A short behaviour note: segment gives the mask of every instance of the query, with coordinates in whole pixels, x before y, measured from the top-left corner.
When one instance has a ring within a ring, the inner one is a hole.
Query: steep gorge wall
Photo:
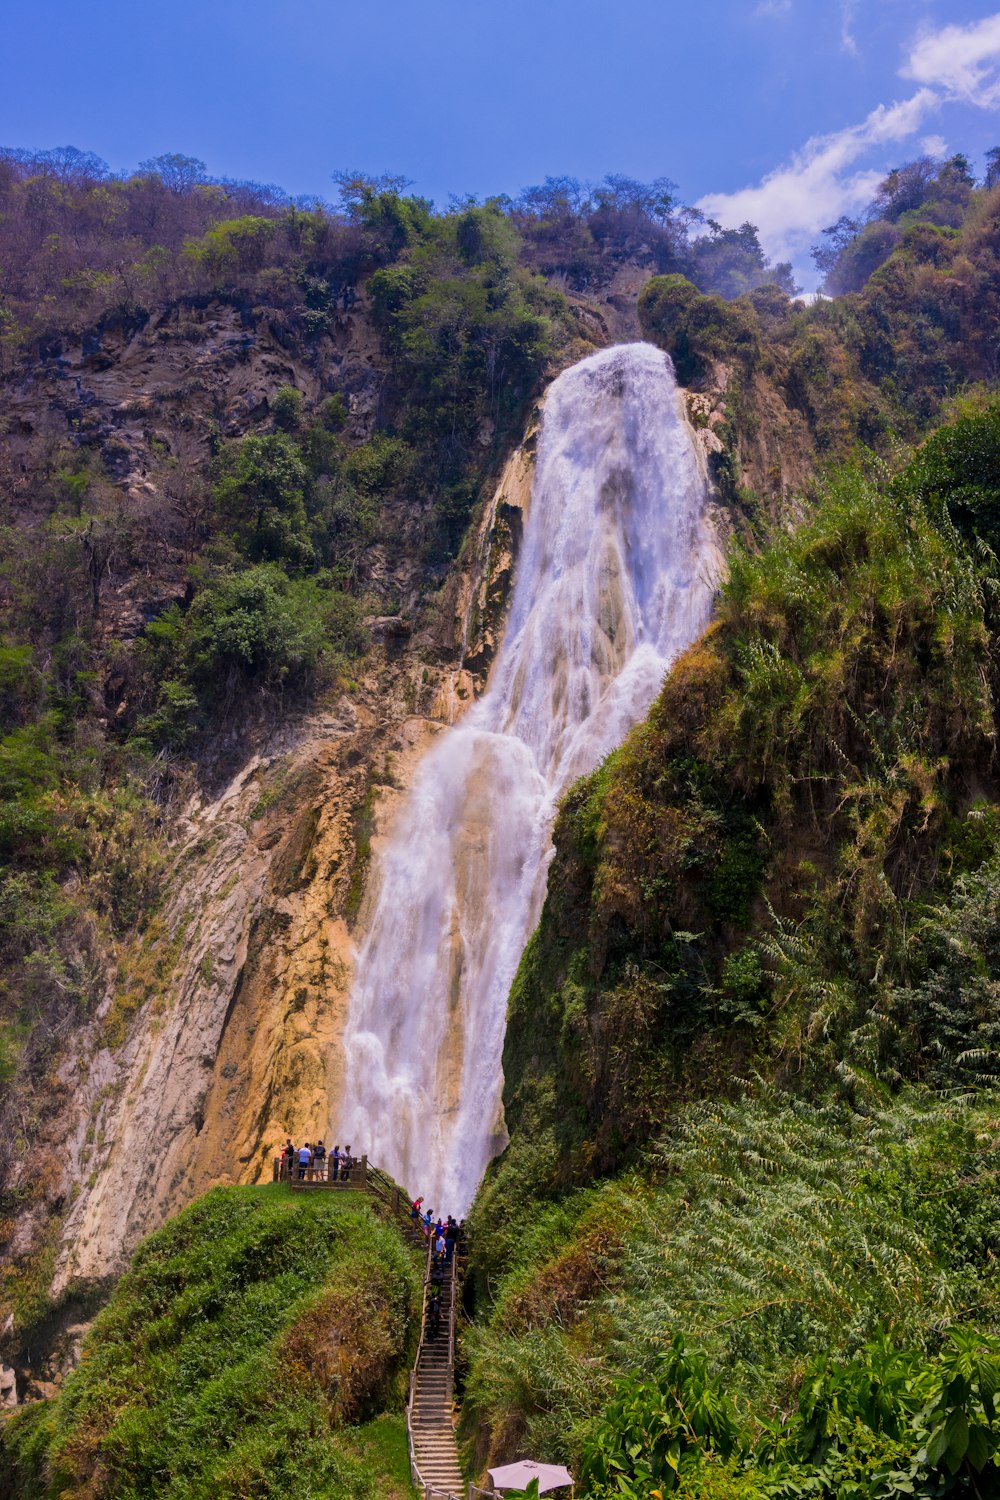
[[[201,762],[201,785],[167,809],[165,865],[156,913],[137,939],[106,947],[103,999],[63,1037],[33,1112],[30,1157],[16,1150],[3,1210],[7,1288],[15,1299],[49,1284],[56,1295],[117,1274],[138,1239],[215,1182],[258,1180],[286,1134],[309,1138],[327,1131],[338,1080],[338,1045],[371,852],[423,749],[442,725],[453,721],[482,688],[498,639],[530,482],[532,440],[510,457],[442,586],[421,557],[421,514],[401,503],[367,562],[371,601],[388,601],[400,612],[370,619],[373,643],[356,683],[341,684],[305,714],[293,705],[285,718],[251,711],[236,728],[218,724]],[[340,320],[335,336],[284,350],[279,327],[246,328],[240,309],[221,303],[164,313],[143,327],[65,346],[12,384],[0,447],[0,477],[9,511],[31,528],[36,480],[65,441],[97,444],[103,460],[121,454],[118,488],[124,508],[169,513],[179,481],[203,471],[218,431],[236,436],[263,416],[278,384],[293,383],[313,402],[332,389],[345,399],[349,440],[367,437],[377,417],[385,369],[363,307]],[[185,592],[185,566],[174,537],[155,543],[142,566],[108,570],[98,628],[105,638],[132,638],[155,610]],[[9,1299],[0,1321],[5,1357],[23,1355]]]
[[[356,694],[346,694],[254,755],[216,799],[192,798],[175,830],[166,895],[155,933],[133,960],[136,971],[150,973],[155,994],[132,1015],[123,1013],[121,993],[112,989],[58,1071],[61,1108],[48,1120],[46,1146],[63,1165],[55,1192],[71,1205],[62,1225],[56,1291],[75,1279],[116,1274],[137,1238],[217,1181],[254,1181],[269,1174],[271,1156],[289,1133],[301,1139],[326,1132],[337,1090],[341,1031],[352,970],[353,936],[371,848],[429,739],[470,701],[488,665],[502,613],[517,517],[530,485],[530,464],[519,452],[511,461],[468,550],[469,570],[458,572],[446,606],[456,612],[406,646],[397,659],[379,652]],[[431,662],[452,633],[454,667]],[[122,1028],[128,1039],[117,1049],[107,1043]],[[31,1223],[21,1228],[25,1249]]]
[[[439,592],[418,558],[419,517],[401,514],[397,546],[372,560],[373,571],[402,613],[372,621],[376,643],[360,682],[300,719],[257,724],[247,739],[219,732],[213,789],[192,794],[171,829],[163,898],[153,926],[111,979],[97,1013],[72,1038],[53,1077],[35,1159],[45,1161],[44,1184],[21,1215],[7,1250],[13,1260],[43,1252],[57,1292],[116,1274],[136,1240],[217,1181],[254,1181],[270,1171],[270,1155],[289,1132],[299,1138],[325,1132],[339,1083],[339,1043],[351,978],[354,935],[369,911],[368,862],[427,743],[481,692],[499,640],[530,483],[536,424],[532,422]],[[344,394],[353,436],[365,438],[377,417],[383,370],[363,308],[341,320],[335,334],[310,351],[282,348],[280,327],[247,327],[241,310],[220,303],[195,309],[184,328],[180,309],[128,334],[110,334],[96,351],[81,343],[47,361],[15,392],[7,466],[28,505],[33,463],[75,423],[121,460],[120,488],[134,506],[162,504],[174,474],[204,461],[215,430],[237,435],[280,383],[292,382],[314,399],[330,389]],[[134,635],[153,607],[183,592],[185,570],[164,552],[152,567],[111,580],[104,629]],[[717,451],[726,398],[721,388],[708,414],[689,398],[689,409],[707,454]],[[614,307],[589,309],[595,343],[606,340],[627,315]],[[615,295],[633,305],[642,278]]]

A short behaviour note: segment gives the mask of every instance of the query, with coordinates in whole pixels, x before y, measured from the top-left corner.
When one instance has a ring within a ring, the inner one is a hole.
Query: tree
[[[302,392],[292,385],[286,384],[278,388],[270,402],[271,413],[276,427],[281,431],[291,433],[299,430],[303,422],[304,400]]]
[[[315,558],[309,535],[304,499],[308,476],[297,447],[284,432],[266,435],[252,435],[225,451],[220,464],[221,474],[215,489],[216,508],[247,558],[255,562],[284,561],[299,569],[308,566]]]
[[[198,183],[204,181],[206,169],[205,163],[199,159],[178,153],[168,153],[140,162],[139,169],[142,173],[158,176],[165,186],[174,192],[182,193],[189,192]]]

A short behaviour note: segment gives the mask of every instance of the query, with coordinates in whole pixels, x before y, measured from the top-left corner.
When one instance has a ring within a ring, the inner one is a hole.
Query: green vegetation
[[[475,1323],[465,1338],[466,1437],[473,1462],[519,1450],[574,1467],[588,1496],[866,1497],[996,1493],[1000,1316],[992,1275],[1000,1219],[994,1159],[1000,1128],[994,1084],[1000,1052],[1000,864],[994,771],[997,571],[992,549],[996,401],[968,400],[897,476],[872,463],[834,476],[798,529],[777,528],[758,551],[735,545],[712,629],[675,666],[646,723],[563,803],[545,907],[512,989],[504,1064],[509,1149],[492,1167],[473,1207]]]
[[[671,353],[679,382],[688,386],[711,375],[711,360],[737,361],[748,374],[760,358],[760,330],[753,304],[747,299],[729,302],[719,295],[702,295],[690,281],[677,273],[652,278],[639,297],[639,315],[644,330]]]
[[[916,1350],[899,1350],[882,1337],[843,1365],[822,1357],[805,1368],[798,1407],[790,1421],[757,1437],[741,1429],[738,1415],[721,1382],[707,1373],[705,1360],[688,1352],[678,1337],[654,1379],[624,1383],[604,1419],[586,1439],[582,1469],[584,1486],[591,1497],[664,1495],[768,1497],[772,1500],[812,1495],[863,1497],[992,1493],[1000,1433],[995,1396],[1000,1378],[1000,1340],[954,1328],[945,1335],[939,1355],[929,1360]]]
[[[262,564],[236,573],[218,572],[198,594],[187,612],[174,605],[148,627],[145,646],[150,673],[160,682],[157,708],[141,727],[155,739],[182,741],[193,732],[192,712],[226,711],[239,693],[254,685],[263,691],[306,686],[321,665],[345,660],[362,650],[367,640],[355,599],[330,587],[327,578],[292,579],[276,564]]]
[[[7,1424],[0,1435],[0,1482],[26,1500],[74,1496],[262,1497],[290,1500],[409,1496],[408,1463],[402,1407],[418,1309],[419,1270],[395,1231],[377,1222],[362,1197],[297,1197],[284,1188],[214,1190],[145,1241],[87,1339],[83,1362],[54,1401],[30,1407]]]
[[[691,1494],[714,1494],[715,1464],[729,1460],[785,1485],[761,1494],[908,1494],[905,1485],[881,1488],[871,1471],[890,1458],[892,1469],[933,1469],[944,1482],[957,1449],[940,1448],[930,1463],[919,1457],[937,1431],[961,1426],[944,1408],[965,1399],[955,1382],[965,1349],[983,1358],[987,1452],[1000,1446],[1000,1415],[992,1408],[1000,1313],[992,1269],[998,1245],[998,1187],[993,1163],[1000,1125],[995,1100],[947,1105],[915,1091],[889,1106],[860,1112],[840,1103],[816,1107],[761,1086],[740,1101],[688,1108],[645,1161],[643,1174],[580,1189],[545,1206],[524,1171],[555,1146],[551,1129],[519,1141],[482,1188],[472,1217],[478,1319],[466,1338],[467,1428],[484,1423],[491,1453],[525,1450],[584,1469],[586,1495],[616,1494],[615,1473],[629,1477],[628,1495],[672,1487],[677,1467]],[[871,1489],[841,1489],[852,1464]],[[864,1372],[876,1389],[862,1411]],[[894,1439],[883,1454],[873,1432]],[[688,1388],[678,1407],[669,1390]],[[937,1494],[933,1480],[915,1493]]]
[[[647,722],[564,802],[544,914],[514,983],[504,1064],[510,1145],[476,1203],[475,1320],[464,1342],[467,1436],[474,1459],[524,1447],[579,1467],[589,1494],[870,1497],[994,1492],[997,1372],[995,1102],[1000,1036],[1000,805],[995,766],[999,428],[994,327],[999,309],[997,160],[980,186],[961,158],[898,168],[860,219],[831,227],[818,257],[834,300],[795,305],[789,267],[768,264],[754,227],[694,226],[669,182],[547,180],[518,197],[435,209],[398,179],[340,176],[340,205],[303,207],[259,185],[212,182],[196,160],[167,155],[120,176],[81,152],[0,153],[0,373],[58,379],[64,431],[11,415],[0,434],[0,1170],[31,1155],[59,1085],[60,1047],[113,983],[101,1039],[119,1045],[139,1007],[168,993],[185,934],[158,916],[159,825],[174,787],[211,771],[216,726],[256,726],[339,680],[368,648],[364,616],[397,610],[396,580],[421,560],[427,592],[436,587],[546,378],[598,338],[602,301],[622,265],[654,273],[638,302],[644,333],[671,353],[682,379],[712,394],[698,418],[723,440],[713,473],[740,532],[712,630],[678,662]],[[61,1395],[4,1427],[5,1481],[27,1496],[406,1494],[405,1446],[396,1412],[413,1316],[414,1275],[401,1248],[357,1206],[293,1202],[272,1192],[214,1194],[145,1245]],[[199,341],[199,319],[227,325],[224,359],[245,361],[262,329],[289,357],[238,405],[192,386],[94,411],[68,369],[98,367],[117,337]],[[49,1218],[35,1257],[4,1270],[4,1302],[19,1332],[41,1325],[58,1224],[58,1164],[41,1155],[0,1223],[7,1244],[22,1208]],[[357,912],[371,836],[370,796],[357,807],[348,916]],[[344,347],[363,345],[367,371],[341,369]],[[948,415],[908,463],[899,455]]]
[[[418,448],[437,485],[446,488],[439,506],[447,544],[454,550],[461,539],[475,493],[475,451],[485,437],[492,452],[500,452],[523,423],[524,410],[554,345],[553,318],[565,317],[564,300],[547,285],[518,267],[519,235],[498,205],[493,202],[434,220],[398,265],[378,271],[371,280],[374,319],[394,357],[402,407],[401,432]]]
[[[558,1121],[562,1177],[621,1163],[688,1091],[711,1087],[757,1065],[795,1089],[842,1088],[860,1096],[907,1076],[950,1086],[989,1070],[997,1035],[992,949],[986,938],[996,896],[995,814],[971,789],[989,781],[993,749],[992,563],[976,564],[945,517],[936,522],[918,501],[859,475],[844,474],[798,531],[780,534],[761,552],[735,551],[712,631],[677,664],[647,722],[565,804],[556,829],[557,859],[542,920],[513,987],[505,1062],[508,1122],[534,1119],[542,1096]]]
[[[1000,195],[993,166],[977,187],[964,157],[938,164],[922,159],[888,174],[864,216],[832,225],[814,254],[832,298],[806,307],[789,299],[777,276],[743,282],[733,276],[707,284],[696,267],[661,265],[639,299],[643,334],[671,354],[684,381],[725,393],[724,453],[712,455],[713,471],[725,499],[745,510],[771,502],[786,467],[801,474],[819,463],[854,461],[860,445],[894,461],[899,442],[913,443],[946,414],[947,404],[976,386],[993,384],[996,372],[988,321],[1000,298],[1000,274],[995,251]],[[745,493],[740,471],[753,468],[754,496]]]

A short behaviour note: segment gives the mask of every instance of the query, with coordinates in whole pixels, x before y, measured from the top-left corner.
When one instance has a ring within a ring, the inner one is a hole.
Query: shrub
[[[145,732],[175,742],[191,731],[190,713],[196,701],[204,713],[231,704],[241,687],[254,686],[265,692],[286,688],[299,691],[315,679],[320,668],[360,654],[367,642],[357,601],[328,586],[324,578],[292,579],[277,565],[269,562],[236,573],[222,572],[210,579],[186,610],[175,603],[147,627],[144,646],[148,667],[160,685],[155,712],[144,724]]]
[[[270,402],[270,410],[276,427],[282,432],[293,433],[301,429],[304,412],[304,398],[302,392],[292,385],[282,385],[275,393]]]
[[[992,402],[983,409],[965,413],[952,423],[942,427],[924,443],[897,482],[897,488],[946,513],[962,534],[971,540],[981,536],[995,552],[1000,550],[1000,403]]]
[[[314,550],[309,534],[304,498],[308,475],[298,449],[285,432],[268,435],[251,435],[225,449],[219,460],[219,474],[214,493],[217,512],[235,539],[244,556],[254,562],[279,561],[301,570],[314,561]]]
[[[682,275],[674,273],[651,278],[643,290],[637,303],[643,334],[671,355],[680,384],[689,385],[709,375],[713,362],[736,361],[744,372],[752,371],[760,355],[760,330],[754,305],[745,298],[728,303],[719,295],[704,295]]]

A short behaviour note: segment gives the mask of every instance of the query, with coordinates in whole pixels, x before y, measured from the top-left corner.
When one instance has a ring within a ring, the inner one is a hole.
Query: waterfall
[[[560,796],[577,777],[593,769],[649,709],[671,661],[708,623],[716,556],[705,516],[705,485],[669,361],[651,345],[631,343],[594,354],[557,377],[546,395],[534,482],[506,632],[485,694],[459,724],[442,735],[424,759],[378,863],[372,915],[358,958],[345,1035],[346,1077],[338,1131],[437,1211],[462,1213],[471,1201],[487,1161],[501,1143],[501,1064],[507,997],[521,953],[540,913],[551,852],[551,826]]]

